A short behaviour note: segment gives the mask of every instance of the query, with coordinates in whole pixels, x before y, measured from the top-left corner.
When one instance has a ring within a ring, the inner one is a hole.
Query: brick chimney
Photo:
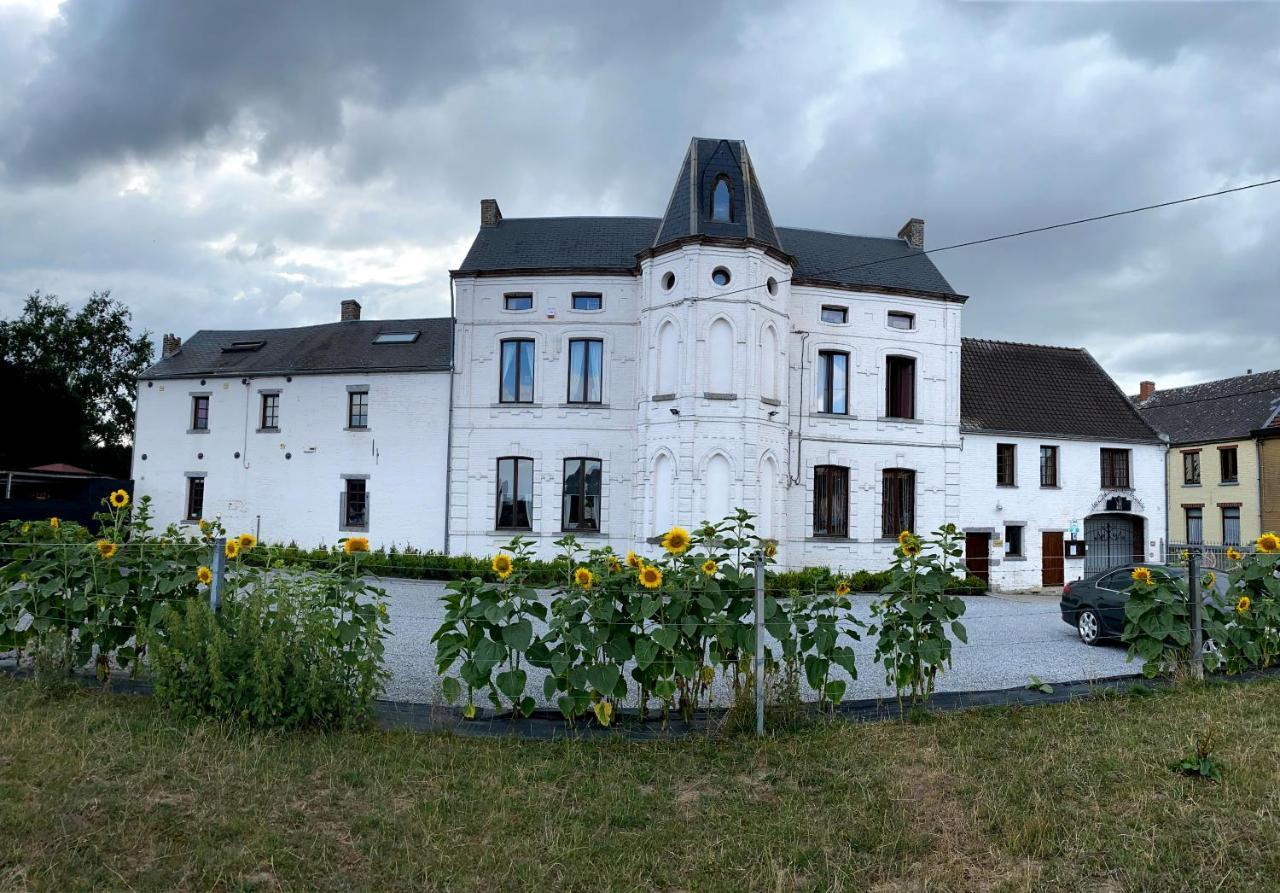
[[[481,227],[489,228],[494,227],[501,221],[502,215],[496,199],[482,199],[481,204]]]
[[[162,358],[167,358],[177,353],[181,347],[182,339],[174,334],[165,334],[162,339]]]
[[[1145,400],[1152,396],[1156,390],[1156,386],[1155,381],[1145,380],[1140,382],[1139,400]]]
[[[361,317],[361,306],[359,302],[353,299],[349,299],[341,301],[341,306],[340,321],[358,321]]]
[[[907,242],[907,244],[916,249],[923,249],[924,245],[924,220],[912,217],[898,232],[898,237]]]

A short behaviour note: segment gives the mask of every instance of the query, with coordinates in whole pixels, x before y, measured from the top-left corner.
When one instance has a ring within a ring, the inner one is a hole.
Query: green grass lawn
[[[485,740],[394,732],[270,735],[172,721],[147,699],[82,691],[49,701],[31,683],[0,678],[0,889],[271,889],[1002,890],[1260,890],[1280,884],[1280,682],[1225,685],[1040,708],[950,714],[918,724],[827,725],[758,742],[742,737],[659,743]],[[1188,752],[1193,737],[1212,730],[1225,777],[1219,785],[1177,776],[1167,766]]]

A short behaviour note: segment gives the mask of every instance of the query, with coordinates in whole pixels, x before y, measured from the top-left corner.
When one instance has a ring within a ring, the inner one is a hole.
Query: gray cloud
[[[1280,144],[1269,134],[1280,108],[1280,8],[1274,4],[929,4],[893,6],[726,4],[617,7],[611,4],[201,4],[69,0],[52,21],[0,10],[0,313],[35,287],[73,297],[110,287],[155,331],[329,320],[342,296],[359,296],[370,314],[447,313],[448,278],[477,227],[479,198],[495,195],[509,216],[578,213],[659,214],[690,135],[746,138],[779,223],[891,235],[909,215],[926,217],[931,247],[1280,175]],[[972,335],[1088,346],[1127,388],[1143,376],[1172,383],[1280,365],[1280,335],[1269,321],[1277,294],[1280,187],[937,256],[956,288],[971,295],[964,326]]]

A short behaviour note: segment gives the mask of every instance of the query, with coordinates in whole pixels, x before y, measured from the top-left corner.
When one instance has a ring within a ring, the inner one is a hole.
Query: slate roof
[[[140,376],[144,379],[183,378],[205,376],[401,371],[446,371],[450,368],[452,327],[450,318],[347,321],[292,328],[247,330],[201,330],[194,334],[176,353],[155,363]],[[415,331],[421,332],[416,342],[404,344],[374,344],[377,333]],[[263,341],[258,349],[223,351],[235,343]]]
[[[1126,442],[1160,443],[1160,437],[1142,418],[1133,405],[1087,350],[965,338],[961,342],[961,427],[967,431]]]
[[[739,140],[694,138],[678,171],[666,212],[653,242],[654,248],[689,235],[704,235],[752,239],[780,250],[779,239],[744,142]],[[719,221],[712,219],[711,196],[716,183],[722,176],[728,179],[731,198],[732,221]]]
[[[1139,411],[1152,426],[1168,435],[1172,444],[1180,444],[1249,438],[1250,432],[1269,423],[1280,399],[1280,370],[1273,370],[1176,388],[1158,390],[1145,400],[1136,401]]]
[[[897,288],[956,296],[955,291],[924,251],[910,247],[903,239],[860,236],[805,229],[783,227],[778,229],[785,251],[797,259],[794,277],[853,286],[865,285]]]

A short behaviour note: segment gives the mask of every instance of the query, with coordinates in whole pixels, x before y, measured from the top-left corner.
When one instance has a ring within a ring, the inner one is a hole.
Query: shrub
[[[1227,553],[1229,582],[1225,604],[1210,612],[1204,623],[1205,634],[1214,641],[1223,668],[1230,673],[1238,673],[1255,667],[1266,668],[1274,665],[1280,655],[1280,544],[1275,533],[1267,533],[1258,538],[1256,551],[1246,555],[1232,549]]]

